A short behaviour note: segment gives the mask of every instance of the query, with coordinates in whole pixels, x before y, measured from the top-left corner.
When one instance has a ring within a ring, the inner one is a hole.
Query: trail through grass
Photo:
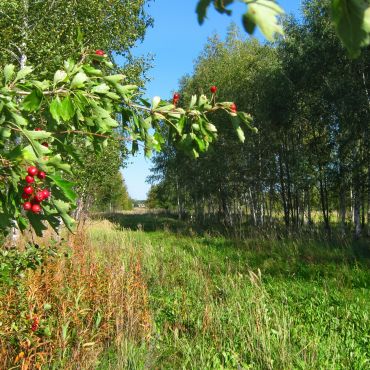
[[[148,305],[151,318],[151,332],[149,336],[140,340],[125,339],[105,352],[100,359],[99,369],[348,369],[370,369],[370,308],[370,277],[367,244],[333,243],[311,240],[269,240],[265,238],[256,238],[238,242],[219,237],[185,235],[168,231],[168,225],[183,227],[173,220],[150,219],[148,215],[140,219],[128,218],[129,225],[120,222],[101,229],[99,222],[89,228],[90,240],[101,249],[107,246],[124,249],[126,245],[134,246],[135,253],[139,258],[142,277],[148,292]],[[126,230],[121,226],[128,226],[139,231]],[[145,227],[151,222],[151,227]]]

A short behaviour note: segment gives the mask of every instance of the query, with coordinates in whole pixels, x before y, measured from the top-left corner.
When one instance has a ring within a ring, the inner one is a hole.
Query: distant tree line
[[[171,144],[161,153],[156,155],[149,181],[155,184],[149,192],[149,204],[175,210],[180,218],[190,213],[200,222],[216,220],[231,228],[248,221],[258,227],[282,223],[288,229],[323,227],[329,234],[335,226],[342,234],[370,235],[370,108],[369,91],[370,57],[369,48],[364,49],[360,57],[354,60],[350,59],[335,34],[329,15],[328,1],[304,1],[302,19],[289,18],[285,20],[285,37],[273,44],[261,44],[254,39],[247,39],[233,26],[224,42],[216,36],[209,41],[196,63],[193,75],[182,78],[180,93],[183,100],[188,101],[192,92],[209,94],[209,86],[218,86],[217,99],[233,99],[239,109],[251,113],[259,132],[247,135],[244,145],[236,142],[226,116],[218,114],[212,118],[220,133],[217,143],[196,161],[184,157],[181,151]]]

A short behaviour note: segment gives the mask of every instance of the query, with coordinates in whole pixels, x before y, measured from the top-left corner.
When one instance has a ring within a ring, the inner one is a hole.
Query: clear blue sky
[[[241,16],[247,7],[241,3],[236,3],[230,8],[233,12],[232,16],[221,15],[210,9],[207,19],[202,26],[198,25],[195,9],[197,0],[156,0],[149,3],[148,12],[154,19],[154,27],[147,30],[145,41],[135,48],[133,54],[137,56],[150,54],[154,55],[153,67],[148,74],[152,80],[146,85],[146,96],[150,98],[156,95],[168,99],[178,86],[179,79],[184,75],[192,72],[194,61],[201,52],[209,37],[216,33],[224,38],[230,23],[234,22],[241,27]],[[129,158],[129,163],[123,172],[130,196],[135,199],[145,199],[150,186],[145,181],[152,163],[140,153],[136,156]],[[301,2],[300,0],[280,0],[279,3],[287,13],[298,13]],[[258,39],[261,36],[257,34]]]

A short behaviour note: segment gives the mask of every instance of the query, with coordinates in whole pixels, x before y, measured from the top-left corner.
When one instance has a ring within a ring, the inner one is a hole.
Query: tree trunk
[[[354,229],[354,233],[356,238],[359,238],[361,235],[361,220],[360,216],[361,208],[361,198],[359,182],[358,176],[356,176],[354,180],[354,202],[353,209]]]
[[[180,192],[178,180],[178,178],[176,175],[176,189],[177,203],[177,207],[178,219],[181,220],[182,216],[182,207],[180,197]]]
[[[284,218],[285,224],[288,229],[289,225],[289,211],[287,206],[286,191],[285,187],[284,174],[282,160],[282,151],[280,148],[280,152],[278,156],[279,168],[279,174],[281,190],[282,203],[284,212]]]
[[[305,193],[306,195],[307,213],[307,224],[310,226],[312,226],[313,222],[312,221],[311,204],[311,199],[310,188],[308,188]]]
[[[322,212],[324,221],[325,229],[329,234],[330,232],[329,214],[328,205],[327,192],[325,180],[323,180],[322,172],[320,168],[319,187],[320,185],[320,197]]]
[[[344,236],[346,232],[346,196],[344,187],[341,183],[339,197],[339,208],[340,226],[341,234]]]
[[[370,167],[368,167],[368,183],[367,206],[367,236],[370,237]]]

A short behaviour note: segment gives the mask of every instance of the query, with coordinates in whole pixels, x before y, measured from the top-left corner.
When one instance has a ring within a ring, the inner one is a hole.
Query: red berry
[[[30,176],[34,176],[37,175],[38,171],[36,167],[32,166],[30,166],[27,170],[27,171]]]
[[[176,92],[173,96],[173,100],[176,101],[174,100],[178,101],[180,98],[180,94]]]
[[[33,192],[33,188],[31,186],[28,186],[24,187],[24,193],[28,195],[31,195]]]
[[[46,176],[46,173],[43,171],[39,171],[37,175],[37,176],[40,180],[44,180]]]
[[[23,203],[23,206],[24,210],[28,211],[32,209],[32,205],[31,202],[27,202]]]
[[[37,192],[35,196],[35,200],[38,202],[42,202],[44,199],[44,195],[42,191],[38,191],[40,192]]]
[[[42,190],[43,195],[44,199],[45,199],[49,198],[50,194],[51,194],[49,190],[47,189],[43,189],[45,190]]]
[[[230,106],[230,110],[235,113],[237,112],[237,107],[235,103],[232,103]]]
[[[42,212],[41,211],[41,206],[38,204],[33,204],[32,207],[32,212],[37,214],[38,213]]]
[[[49,146],[50,145],[46,142],[43,142],[42,144],[43,146],[48,148]]]
[[[27,199],[31,196],[29,194],[23,193],[22,195],[22,199]]]
[[[95,54],[99,56],[105,56],[105,52],[103,50],[99,49],[95,51]]]
[[[210,90],[212,94],[215,94],[217,91],[217,87],[213,85],[214,86],[211,86]]]
[[[36,126],[35,131],[42,131],[42,128],[38,127],[37,128]]]
[[[33,183],[34,181],[34,177],[33,177],[29,175],[28,174],[25,178],[25,181],[29,184]]]

